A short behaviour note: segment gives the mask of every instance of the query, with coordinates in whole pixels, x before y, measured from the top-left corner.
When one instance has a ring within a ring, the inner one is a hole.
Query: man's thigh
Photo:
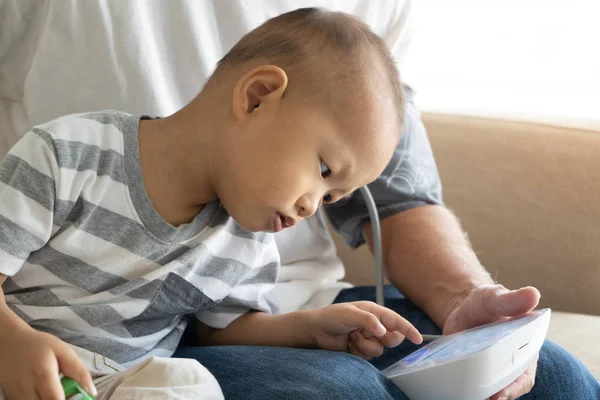
[[[389,379],[379,371],[419,347],[407,341],[394,349],[388,349],[383,356],[369,362],[347,353],[318,350],[247,346],[191,346],[187,331],[186,337],[173,357],[196,359],[216,377],[226,398],[265,399],[391,399],[409,400]],[[425,333],[440,333],[435,324],[411,303],[406,300],[393,287],[387,287],[386,292],[386,305],[400,313],[416,325],[419,330]],[[342,291],[335,301],[340,302],[363,300],[371,300],[373,288],[355,288]]]
[[[197,359],[217,378],[226,398],[265,399],[398,399],[407,400],[406,396],[379,371],[421,347],[406,341],[395,348],[386,350],[382,356],[368,362],[346,353],[324,351],[268,347],[238,346],[216,346],[196,347],[182,344],[173,357]],[[555,344],[546,341],[541,351],[536,384],[533,391],[520,399],[526,400],[565,399],[600,399],[599,382],[570,354]],[[386,306],[394,310],[412,323],[424,334],[439,334],[440,330],[427,316],[389,284],[385,289]],[[375,291],[373,287],[357,287],[342,291],[336,299],[336,303],[364,300],[375,301]]]
[[[182,345],[172,357],[197,359],[214,375],[219,383],[226,399],[258,399],[265,400],[276,399],[280,400],[291,399],[298,400],[307,399],[363,399],[367,400],[378,399],[393,399],[408,400],[391,381],[384,377],[380,371],[364,360],[346,353],[325,351],[261,346],[214,346],[196,347]]]

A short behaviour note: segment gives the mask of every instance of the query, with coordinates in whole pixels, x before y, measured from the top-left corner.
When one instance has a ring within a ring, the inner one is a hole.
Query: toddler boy
[[[403,105],[402,90],[394,63],[382,40],[353,17],[317,9],[300,9],[271,19],[241,39],[221,61],[202,91],[186,107],[165,118],[106,111],[66,116],[31,129],[0,163],[0,327],[0,384],[8,398],[60,398],[59,372],[72,377],[94,394],[93,377],[144,365],[154,357],[171,357],[186,327],[186,315],[193,314],[198,322],[198,341],[202,345],[235,344],[303,347],[350,352],[365,359],[379,355],[384,346],[397,346],[405,337],[420,343],[418,330],[396,313],[370,302],[339,304],[320,309],[281,314],[263,296],[277,280],[279,257],[271,232],[278,232],[315,213],[320,204],[334,202],[376,179],[387,165],[399,139]]]

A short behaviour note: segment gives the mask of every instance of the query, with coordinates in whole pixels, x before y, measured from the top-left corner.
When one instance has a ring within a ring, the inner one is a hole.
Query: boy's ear
[[[284,94],[288,84],[288,78],[286,73],[279,67],[272,65],[262,65],[248,72],[239,80],[234,88],[233,97],[233,112],[236,119],[241,120],[245,118],[266,103],[272,104],[280,101]]]

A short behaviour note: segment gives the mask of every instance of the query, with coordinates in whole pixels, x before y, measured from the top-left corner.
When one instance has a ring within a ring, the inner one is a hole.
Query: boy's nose
[[[297,205],[299,209],[298,212],[298,216],[305,218],[309,217],[315,214],[318,209],[322,203],[322,197],[318,197],[313,195],[304,195],[298,199]]]

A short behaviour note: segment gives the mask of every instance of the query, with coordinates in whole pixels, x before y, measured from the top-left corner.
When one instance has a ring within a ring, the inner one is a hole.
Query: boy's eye
[[[322,178],[326,178],[331,175],[331,171],[327,165],[322,159],[321,161],[320,167],[321,169],[321,174]]]
[[[332,196],[330,194],[326,194],[325,196],[324,194],[323,201],[325,203],[330,203],[332,200]]]

